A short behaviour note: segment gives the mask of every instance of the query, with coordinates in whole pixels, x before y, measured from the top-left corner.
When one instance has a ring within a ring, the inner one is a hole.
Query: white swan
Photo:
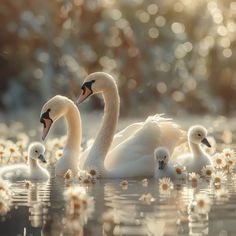
[[[153,176],[153,167],[154,163],[153,156],[154,149],[159,146],[166,146],[171,154],[177,144],[185,141],[185,133],[174,123],[158,115],[149,117],[146,121],[134,124],[128,127],[116,135],[113,141],[119,114],[119,104],[120,104],[118,91],[116,83],[112,76],[103,72],[97,72],[89,75],[85,80],[82,86],[82,93],[77,102],[78,105],[91,95],[97,93],[102,93],[105,103],[104,115],[102,124],[92,147],[85,151],[85,154],[81,156],[81,168],[88,169],[92,166],[95,166],[100,172],[102,177],[115,178],[124,177]]]
[[[163,147],[158,147],[160,148],[155,149],[154,154],[154,160],[155,166],[154,177],[160,179],[158,178],[168,177],[172,179],[173,181],[174,177],[174,169],[172,165],[169,165],[170,154],[167,148]]]
[[[154,177],[158,179],[161,178],[165,177],[169,177],[172,181],[182,179],[186,179],[186,174],[183,167],[176,163],[170,161],[170,154],[167,148],[164,147],[160,147],[156,149],[155,148],[154,155],[155,169],[154,173]]]
[[[77,174],[78,170],[79,154],[80,154],[81,136],[82,131],[81,124],[80,114],[74,103],[69,99],[63,96],[57,95],[50,99],[42,108],[40,121],[44,126],[42,139],[45,139],[53,123],[63,116],[65,117],[67,126],[67,133],[68,131],[67,138],[66,145],[65,145],[62,157],[57,161],[55,169],[55,174],[60,176],[64,175],[67,170],[70,169]]]
[[[202,126],[196,125],[198,126],[193,126],[189,128],[188,135],[188,140],[191,153],[184,154],[177,157],[176,161],[181,164],[185,166],[187,171],[190,172],[200,173],[203,167],[207,165],[209,165],[213,166],[213,163],[209,155],[206,154],[206,153],[201,146],[201,143],[207,146],[207,147],[211,147],[206,137],[207,137],[207,130]]]
[[[30,145],[28,149],[28,164],[30,165],[24,164],[16,164],[8,166],[2,167],[0,169],[0,178],[7,180],[15,181],[28,180],[46,180],[50,177],[49,172],[38,164],[38,160],[39,160],[44,163],[46,163],[44,156],[45,149],[43,145],[40,143],[35,142]]]

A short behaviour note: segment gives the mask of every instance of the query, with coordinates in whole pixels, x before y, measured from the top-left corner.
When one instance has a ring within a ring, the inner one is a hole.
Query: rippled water
[[[179,183],[174,185],[174,189],[168,194],[161,194],[159,191],[158,182],[150,178],[147,188],[143,186],[141,179],[137,180],[129,180],[127,187],[120,187],[120,180],[99,180],[93,185],[86,188],[89,195],[94,196],[96,204],[92,219],[89,219],[87,224],[83,228],[83,232],[75,235],[162,235],[163,230],[165,235],[236,235],[236,228],[235,224],[236,220],[236,179],[232,177],[225,186],[220,187],[229,192],[225,196],[218,198],[215,193],[217,190],[207,180],[201,180],[197,188],[193,188],[190,183]],[[64,224],[65,220],[63,193],[65,186],[64,181],[53,178],[46,183],[33,183],[28,187],[24,182],[12,184],[11,189],[14,193],[13,200],[14,203],[11,211],[1,218],[0,229],[0,235],[74,235],[69,233]],[[187,213],[187,206],[193,195],[199,192],[204,192],[208,193],[212,201],[212,206],[209,215],[204,215],[197,221]],[[151,193],[156,200],[149,205],[139,200],[140,196],[146,193]],[[108,216],[109,226],[102,219],[105,212]]]

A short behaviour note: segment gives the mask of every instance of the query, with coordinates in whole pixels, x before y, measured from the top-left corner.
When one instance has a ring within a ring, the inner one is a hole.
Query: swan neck
[[[29,159],[29,163],[30,169],[35,169],[39,167],[38,162],[37,160],[30,158]]]
[[[104,104],[105,102],[103,121],[101,126],[99,130],[94,143],[90,151],[86,160],[86,162],[90,164],[94,162],[100,165],[100,168],[104,169],[104,161],[107,154],[112,143],[113,137],[115,133],[119,115],[119,103],[120,105],[118,90],[116,86],[115,85],[113,89],[112,87],[109,91],[104,92],[103,94]]]
[[[81,137],[81,131],[82,133],[81,127],[81,123],[80,114],[77,108],[74,104],[69,104],[67,112],[66,111],[65,116],[67,127],[67,138],[66,142],[65,149],[74,150],[74,151],[78,152],[80,151]]]
[[[204,150],[202,148],[200,144],[196,144],[191,142],[189,142],[190,149],[191,151],[194,155],[195,156],[200,156],[204,154]]]

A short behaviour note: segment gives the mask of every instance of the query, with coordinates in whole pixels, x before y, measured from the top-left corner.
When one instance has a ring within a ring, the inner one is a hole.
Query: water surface
[[[236,220],[236,179],[233,177],[229,179],[227,184],[220,187],[229,193],[221,197],[217,197],[216,193],[218,190],[209,182],[202,179],[196,188],[192,187],[190,183],[176,183],[173,190],[168,194],[164,194],[159,192],[158,182],[153,179],[149,179],[149,184],[145,187],[142,183],[142,179],[128,180],[128,186],[123,187],[119,185],[121,180],[98,180],[94,185],[84,186],[89,195],[94,196],[95,202],[95,210],[92,217],[84,226],[82,232],[78,235],[162,235],[163,231],[165,235],[236,235],[236,228],[235,224]],[[65,225],[66,220],[65,211],[65,203],[63,199],[63,192],[66,186],[63,181],[53,178],[45,183],[32,183],[29,187],[23,182],[13,183],[10,189],[14,192],[13,201],[13,208],[3,217],[1,217],[0,230],[0,235],[76,235],[68,231]],[[187,207],[194,194],[199,192],[203,192],[208,193],[212,201],[211,212],[199,221],[194,221],[187,212]],[[144,202],[139,200],[140,195],[150,193],[156,200],[149,205]],[[104,220],[104,215],[108,216],[108,220]],[[109,227],[106,226],[108,221]]]

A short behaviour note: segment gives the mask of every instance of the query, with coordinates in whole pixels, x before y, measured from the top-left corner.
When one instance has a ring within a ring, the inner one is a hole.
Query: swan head
[[[104,93],[112,88],[116,87],[116,83],[113,77],[107,73],[103,72],[94,72],[96,73],[89,74],[85,79],[81,87],[82,91],[77,101],[77,105],[78,105],[88,98],[90,96],[93,94],[100,93]]]
[[[67,106],[65,106],[65,102],[67,98],[59,95],[57,95],[55,96],[45,103],[41,111],[40,120],[40,121],[43,125],[43,132],[42,139],[44,140],[46,137],[53,123],[54,122],[66,113]]]
[[[159,169],[162,169],[163,170],[167,164],[169,160],[170,156],[170,154],[167,148],[163,147],[158,147],[160,148],[155,149],[154,154],[154,158],[157,163],[158,163]]]
[[[31,143],[28,149],[28,154],[29,158],[33,159],[34,160],[39,160],[44,163],[46,163],[46,160],[44,156],[45,148],[42,144],[38,142],[33,142],[35,143]]]
[[[190,127],[189,131],[188,132],[188,138],[191,143],[197,144],[201,144],[201,143],[207,146],[207,147],[211,147],[211,146],[208,140],[207,139],[207,131],[205,127],[198,125]]]

